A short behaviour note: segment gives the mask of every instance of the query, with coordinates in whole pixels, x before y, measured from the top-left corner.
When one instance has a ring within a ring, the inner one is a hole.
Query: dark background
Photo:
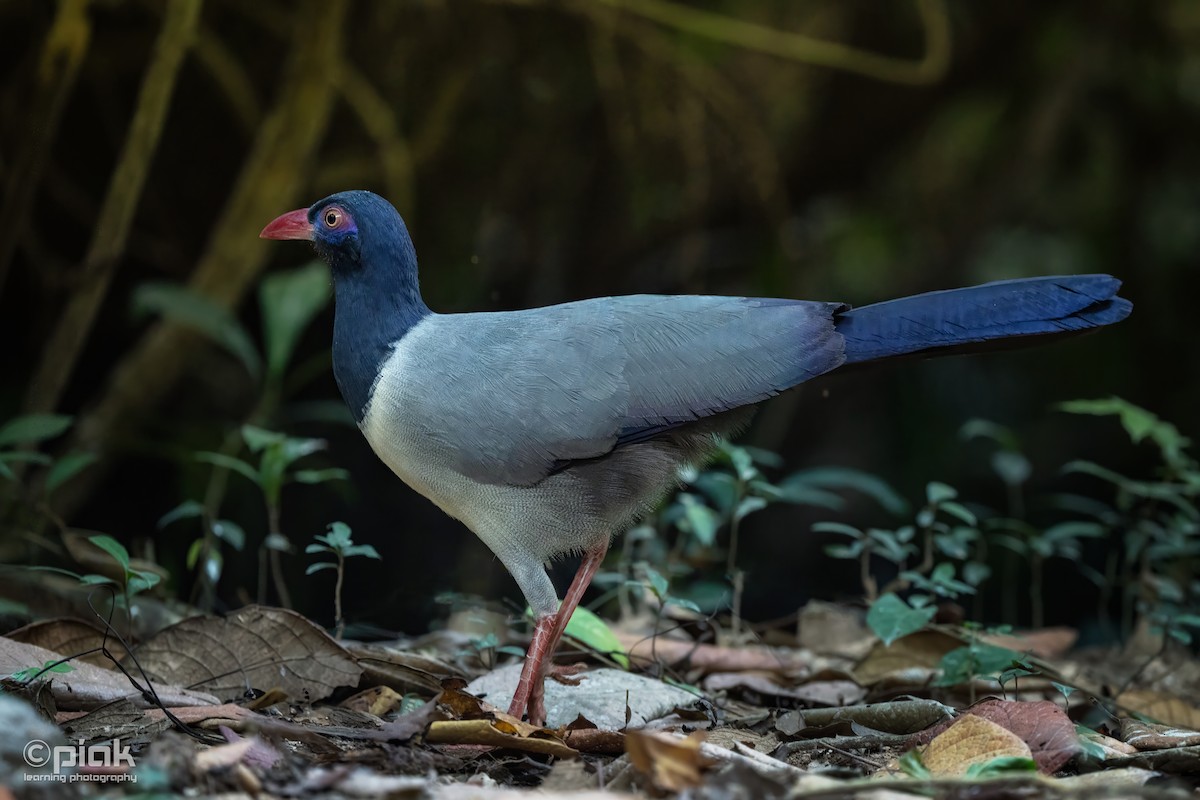
[[[789,468],[844,464],[877,473],[915,500],[929,479],[949,481],[972,500],[1001,507],[1004,496],[980,445],[961,442],[956,431],[972,416],[993,419],[1017,431],[1035,468],[1034,487],[1063,486],[1057,467],[1073,458],[1090,458],[1132,475],[1146,472],[1152,453],[1130,445],[1115,423],[1057,414],[1055,402],[1118,394],[1197,434],[1198,356],[1192,305],[1200,287],[1200,6],[1191,1],[919,3],[951,31],[949,64],[906,84],[911,68],[891,64],[875,77],[728,44],[600,2],[241,2],[210,0],[203,5],[195,46],[184,58],[125,243],[112,263],[112,281],[55,410],[79,416],[79,427],[61,446],[102,452],[103,459],[58,498],[68,524],[106,532],[155,557],[187,587],[182,555],[195,532],[154,527],[160,515],[194,492],[206,474],[187,454],[216,446],[254,407],[256,390],[230,356],[201,339],[131,313],[131,293],[147,279],[184,282],[236,310],[251,332],[259,330],[254,288],[260,274],[311,258],[300,246],[259,242],[256,232],[276,215],[341,189],[368,188],[389,196],[405,216],[419,251],[425,297],[436,311],[513,309],[606,294],[704,292],[869,302],[921,291],[1055,272],[1109,272],[1122,278],[1135,314],[1116,328],[1039,349],[925,362],[823,378],[769,405],[743,440],[780,452]],[[69,3],[0,2],[0,155],[8,258],[0,291],[0,335],[8,343],[0,383],[0,413],[7,418],[27,407],[31,376],[56,354],[46,346],[74,294],[90,289],[84,265],[167,5],[155,2],[84,2],[76,23],[54,27]],[[393,478],[352,427],[283,423],[285,430],[329,439],[329,462],[349,468],[354,480],[342,488],[290,488],[284,498],[284,530],[299,543],[341,518],[384,559],[355,565],[346,602],[352,618],[416,632],[428,626],[439,590],[517,598],[516,587],[475,537]],[[826,560],[807,524],[830,513],[775,507],[747,523],[740,559],[750,573],[744,611],[752,619],[787,614],[809,596],[845,597],[858,591],[853,565]],[[920,58],[925,46],[918,6],[902,0],[728,0],[685,5],[903,60]],[[333,306],[307,332],[297,361],[317,367],[289,401],[336,398],[327,358]],[[301,610],[328,616],[326,577],[302,578],[306,557],[292,557],[287,568]],[[1090,606],[1082,580],[1067,574],[1049,608],[1048,622],[1077,622]],[[258,540],[265,526],[253,490],[233,484],[224,510]],[[229,558],[220,601],[236,605],[254,573],[253,557]],[[5,532],[4,561],[47,560],[17,529]],[[890,522],[865,504],[837,517],[864,524]]]

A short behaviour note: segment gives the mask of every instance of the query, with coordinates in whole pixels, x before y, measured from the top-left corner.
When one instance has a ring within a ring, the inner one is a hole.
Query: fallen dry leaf
[[[943,656],[949,652],[963,646],[964,640],[939,630],[924,630],[898,639],[889,646],[879,642],[869,651],[867,655],[854,669],[854,676],[861,685],[870,686],[891,676],[917,672],[916,678],[921,679],[937,668]]]
[[[984,634],[980,636],[981,640],[993,645],[1010,649],[1020,653],[1029,653],[1041,659],[1055,659],[1067,655],[1078,639],[1078,630],[1069,627],[1061,626],[1010,634]]]
[[[1144,722],[1128,718],[1122,720],[1121,737],[1124,742],[1141,751],[1200,745],[1200,731],[1177,728],[1171,726]]]
[[[1049,701],[1023,702],[989,698],[965,710],[963,714],[979,716],[1012,731],[1027,744],[1040,771],[1047,774],[1055,773],[1082,750],[1073,723],[1059,705]],[[914,742],[927,742],[939,735],[953,723],[940,723],[914,736]]]
[[[913,699],[825,709],[807,709],[802,712],[803,724],[808,728],[823,728],[840,723],[852,723],[878,731],[896,734],[906,734],[924,730],[944,719],[947,727],[952,720],[953,710],[948,706],[933,700]]]
[[[418,652],[399,650],[381,645],[352,643],[344,646],[364,670],[362,684],[367,685],[385,685],[400,693],[416,690],[437,692],[440,688],[442,680],[448,677],[462,677],[460,670],[447,662]]]
[[[386,686],[377,686],[365,690],[349,697],[340,704],[344,707],[381,717],[398,708],[403,700],[403,696]]]
[[[86,663],[72,664],[73,670],[66,673],[46,673],[41,680],[46,680],[59,711],[91,710],[126,697],[141,708],[154,704],[154,699],[148,699],[120,672],[99,667]],[[0,637],[0,675],[7,675],[22,670],[65,658],[62,654],[31,644],[23,643]],[[153,685],[159,700],[166,706],[185,705],[217,705],[219,701],[212,695],[175,686],[168,681],[155,681]],[[130,672],[143,685],[147,685],[145,680],[135,669]]]
[[[362,670],[338,643],[302,615],[283,609],[249,605],[226,617],[200,616],[187,619],[160,632],[138,647],[135,652],[140,663],[147,672],[165,681],[202,689],[225,699],[241,698],[250,689],[266,689],[279,686],[297,702],[310,703],[328,696],[337,687],[357,685]]]
[[[967,715],[960,718],[932,740],[922,753],[922,762],[936,778],[952,778],[964,776],[972,765],[985,763],[1001,757],[1032,758],[1030,746],[1013,732],[985,718],[974,715]]]
[[[14,641],[31,644],[64,654],[75,654],[97,649],[104,645],[115,660],[121,660],[128,654],[119,639],[111,635],[106,638],[102,629],[79,619],[62,617],[34,622],[10,632],[5,636]],[[114,663],[100,651],[72,659],[74,663],[82,662],[112,669]]]
[[[616,631],[617,638],[631,659],[644,663],[661,663],[673,666],[684,666],[709,672],[727,671],[760,670],[791,673],[807,670],[812,662],[809,656],[793,649],[752,646],[742,647],[726,647],[658,637],[648,637]]]
[[[700,752],[705,737],[703,731],[696,731],[686,738],[678,738],[670,734],[643,730],[631,730],[626,737],[626,745],[630,761],[639,772],[648,777],[655,787],[664,791],[678,791],[699,786],[703,781],[703,771],[714,763]]]
[[[1125,709],[1176,727],[1200,730],[1200,708],[1172,695],[1161,692],[1146,690],[1126,691],[1118,697],[1119,704]]]
[[[842,706],[859,702],[866,695],[866,689],[849,680],[812,681],[793,686],[782,684],[776,674],[757,671],[723,672],[709,674],[701,684],[704,689],[711,692],[732,690],[751,691],[769,698],[783,698],[821,706]]]

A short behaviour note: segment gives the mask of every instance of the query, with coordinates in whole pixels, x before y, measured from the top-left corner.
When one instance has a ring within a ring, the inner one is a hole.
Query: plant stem
[[[1043,599],[1044,593],[1043,581],[1044,577],[1044,559],[1038,552],[1032,552],[1030,564],[1031,572],[1031,627],[1035,630],[1040,630],[1044,625],[1044,603]]]
[[[284,580],[279,549],[270,548],[269,557],[272,580],[280,605],[284,608],[290,609],[293,607],[288,589]],[[277,502],[269,502],[267,507],[268,513],[268,535],[282,536],[280,529],[280,510]]]
[[[342,637],[344,632],[345,623],[342,608],[342,591],[344,575],[344,557],[340,550],[337,554],[337,573],[335,587],[335,623],[336,627],[335,636],[339,641]]]

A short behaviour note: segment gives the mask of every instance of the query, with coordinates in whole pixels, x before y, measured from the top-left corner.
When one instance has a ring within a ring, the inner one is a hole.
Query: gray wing
[[[481,483],[533,485],[566,461],[602,456],[618,446],[710,415],[761,401],[843,363],[843,338],[834,331],[833,316],[842,306],[828,303],[724,297],[644,295],[590,300],[516,312],[436,315],[421,325],[421,338],[406,361],[404,421],[433,443],[454,469]]]

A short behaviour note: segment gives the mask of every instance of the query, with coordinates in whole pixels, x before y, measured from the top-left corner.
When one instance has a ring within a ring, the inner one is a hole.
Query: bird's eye
[[[323,219],[326,226],[331,229],[336,228],[342,222],[343,216],[342,212],[338,209],[332,208],[325,211]]]

